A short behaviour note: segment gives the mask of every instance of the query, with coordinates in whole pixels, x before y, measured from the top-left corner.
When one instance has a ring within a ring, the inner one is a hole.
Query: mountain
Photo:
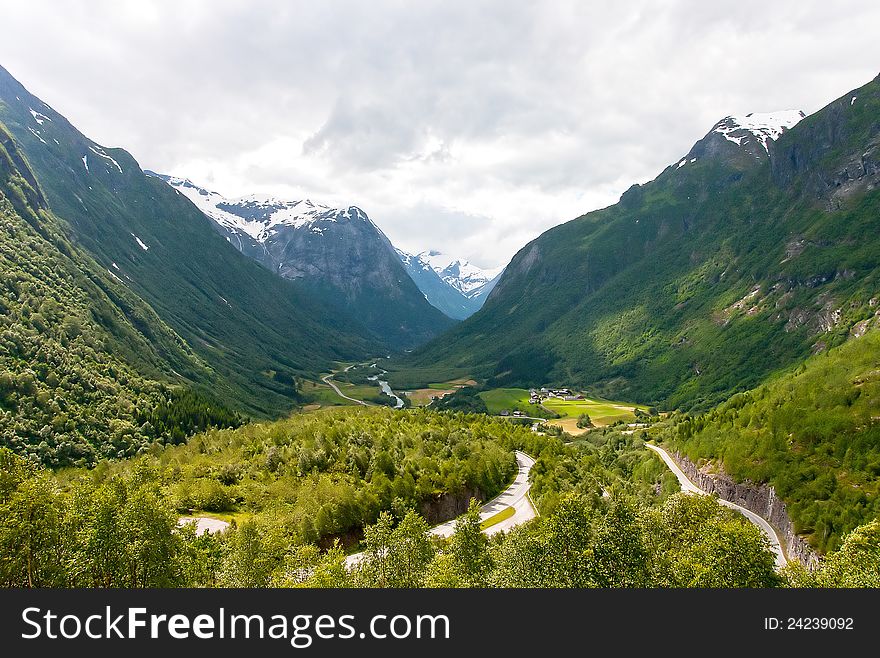
[[[206,366],[202,373],[179,370],[173,378],[207,387],[215,397],[249,414],[268,416],[285,413],[300,400],[294,380],[326,371],[334,360],[360,359],[386,348],[359,320],[322,301],[300,283],[280,278],[241,254],[217,233],[212,224],[189,200],[159,180],[145,175],[133,157],[122,149],[104,147],[84,136],[59,113],[31,94],[4,69],[0,68],[0,121],[6,125],[19,152],[27,162],[49,210],[57,217],[63,237],[99,264],[133,298],[140,298]],[[149,324],[135,319],[136,327],[148,341],[158,340]]]
[[[47,466],[92,465],[99,459],[129,457],[144,451],[155,442],[178,442],[209,426],[233,426],[241,423],[237,417],[194,390],[192,384],[211,380],[210,370],[167,325],[110,270],[102,267],[63,236],[63,224],[53,214],[28,163],[4,125],[0,125],[0,302],[0,444]]]
[[[784,500],[797,532],[813,546],[826,553],[838,546],[845,535],[859,525],[876,519],[880,513],[880,423],[877,406],[880,398],[880,371],[877,364],[880,353],[880,309],[854,327],[853,337],[844,344],[806,360],[794,370],[773,378],[758,388],[737,395],[704,416],[676,415],[663,439],[697,463],[703,464],[708,460],[739,481],[766,482],[773,486],[777,495]]]
[[[399,368],[456,370],[489,380],[492,385],[536,385],[555,383],[592,388],[597,394],[684,408],[707,408],[734,393],[754,387],[772,373],[843,342],[857,324],[874,313],[869,304],[880,289],[880,191],[876,190],[880,177],[880,81],[874,80],[808,117],[792,111],[723,119],[687,153],[647,184],[632,186],[616,204],[553,228],[524,247],[511,261],[483,309],[443,337],[411,355]]]
[[[363,210],[354,206],[333,208],[306,200],[291,201],[253,195],[232,200],[200,187],[185,179],[155,174],[192,202],[213,222],[216,229],[237,249],[281,277],[298,281],[323,300],[356,317],[393,349],[410,348],[422,344],[454,323],[428,303],[397,258],[394,246]]]
[[[428,251],[413,255],[396,249],[399,257],[410,276],[431,304],[450,317],[461,320],[471,316],[481,308],[496,282],[503,268],[483,270],[465,260],[455,259],[436,251]]]
[[[487,295],[491,288],[487,290],[487,286],[497,278],[504,268],[482,269],[462,259],[456,259],[440,252],[432,250],[418,254],[415,258],[432,269],[448,284],[470,299]]]

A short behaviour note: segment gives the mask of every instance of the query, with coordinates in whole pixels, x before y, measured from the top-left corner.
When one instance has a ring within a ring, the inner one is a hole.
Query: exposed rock
[[[746,481],[742,483],[735,482],[730,476],[722,473],[710,473],[700,469],[691,461],[680,453],[675,451],[673,458],[684,473],[699,487],[709,493],[715,493],[722,499],[739,505],[761,516],[774,527],[785,545],[785,551],[790,559],[795,559],[811,570],[818,565],[819,557],[807,543],[794,532],[793,524],[787,512],[785,504],[776,494],[774,487],[764,484],[757,484]]]
[[[458,494],[445,494],[439,495],[432,500],[426,501],[421,504],[420,513],[430,525],[435,525],[455,518],[465,513],[472,497],[481,503],[485,500],[484,494],[476,489],[468,489]]]
[[[851,335],[856,338],[860,338],[867,332],[871,319],[869,319],[859,322],[854,325],[851,330]]]

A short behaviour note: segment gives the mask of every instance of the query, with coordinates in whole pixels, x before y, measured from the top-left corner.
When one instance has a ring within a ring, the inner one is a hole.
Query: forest
[[[786,502],[797,531],[823,552],[837,548],[849,531],[880,516],[880,377],[876,357],[880,344],[880,335],[875,330],[810,359],[798,367],[772,379],[759,388],[735,396],[709,413],[697,416],[675,414],[665,429],[657,428],[658,435],[693,460],[703,464],[711,460],[739,481],[769,482]]]
[[[867,524],[848,535],[818,573],[793,569],[777,574],[764,536],[743,518],[719,506],[712,498],[681,495],[674,478],[644,447],[643,436],[608,428],[588,434],[588,440],[566,443],[484,415],[428,411],[348,408],[296,415],[286,420],[204,432],[182,445],[153,444],[148,452],[132,460],[102,461],[94,468],[51,471],[4,448],[0,450],[0,584],[10,587],[731,587],[878,585],[876,563],[880,523]],[[541,516],[505,535],[489,538],[480,531],[478,501],[494,495],[511,481],[515,470],[513,448],[534,454],[532,497]],[[454,534],[446,540],[428,534],[433,503],[448,496],[463,503]],[[179,526],[180,515],[212,510],[233,521],[224,533],[196,535],[194,524]],[[345,567],[346,552],[364,552],[356,567]]]

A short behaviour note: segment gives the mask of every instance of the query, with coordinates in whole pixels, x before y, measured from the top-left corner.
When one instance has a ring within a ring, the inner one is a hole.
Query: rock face
[[[769,144],[772,174],[776,183],[784,187],[790,185],[798,178],[804,176],[805,191],[814,198],[824,201],[828,210],[837,210],[846,199],[863,191],[875,189],[880,182],[880,123],[852,121],[852,117],[866,112],[870,113],[880,94],[877,87],[876,81],[833,102],[822,111],[812,116],[801,129],[801,138],[795,141],[783,137]],[[853,143],[858,145],[857,149],[852,148]]]
[[[725,474],[711,473],[699,468],[691,461],[679,452],[675,452],[672,457],[684,473],[699,487],[707,492],[716,494],[722,499],[739,505],[761,516],[773,525],[785,545],[786,553],[790,559],[796,559],[804,566],[812,570],[818,565],[819,557],[806,542],[794,532],[793,524],[787,512],[785,504],[777,495],[774,488],[765,484],[757,484],[749,482],[738,483]]]
[[[323,300],[354,316],[393,349],[411,348],[425,342],[453,324],[452,320],[428,302],[406,271],[390,241],[359,207],[353,206],[334,208],[304,200],[294,201],[254,195],[232,199],[198,186],[189,180],[153,173],[192,202],[212,221],[215,229],[240,251],[281,277],[298,281]]]
[[[419,511],[429,525],[435,525],[458,517],[467,511],[471,498],[475,499],[481,503],[485,501],[485,495],[478,489],[466,489],[462,492],[454,495],[447,493],[438,496],[434,499],[423,502]]]

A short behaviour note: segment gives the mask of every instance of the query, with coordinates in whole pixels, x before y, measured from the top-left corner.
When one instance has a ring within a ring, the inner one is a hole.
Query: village
[[[570,388],[564,388],[550,389],[543,387],[539,389],[533,388],[528,390],[529,396],[529,404],[534,405],[540,405],[549,399],[556,399],[570,402],[583,401],[586,399],[583,395],[575,393]],[[528,414],[520,410],[510,411],[505,409],[500,411],[499,415],[507,417],[522,418],[529,418]]]
[[[566,388],[556,389],[548,389],[543,387],[540,389],[529,389],[530,404],[539,404],[549,398],[556,398],[568,401],[579,401],[585,399],[583,395],[573,393],[570,389]]]

